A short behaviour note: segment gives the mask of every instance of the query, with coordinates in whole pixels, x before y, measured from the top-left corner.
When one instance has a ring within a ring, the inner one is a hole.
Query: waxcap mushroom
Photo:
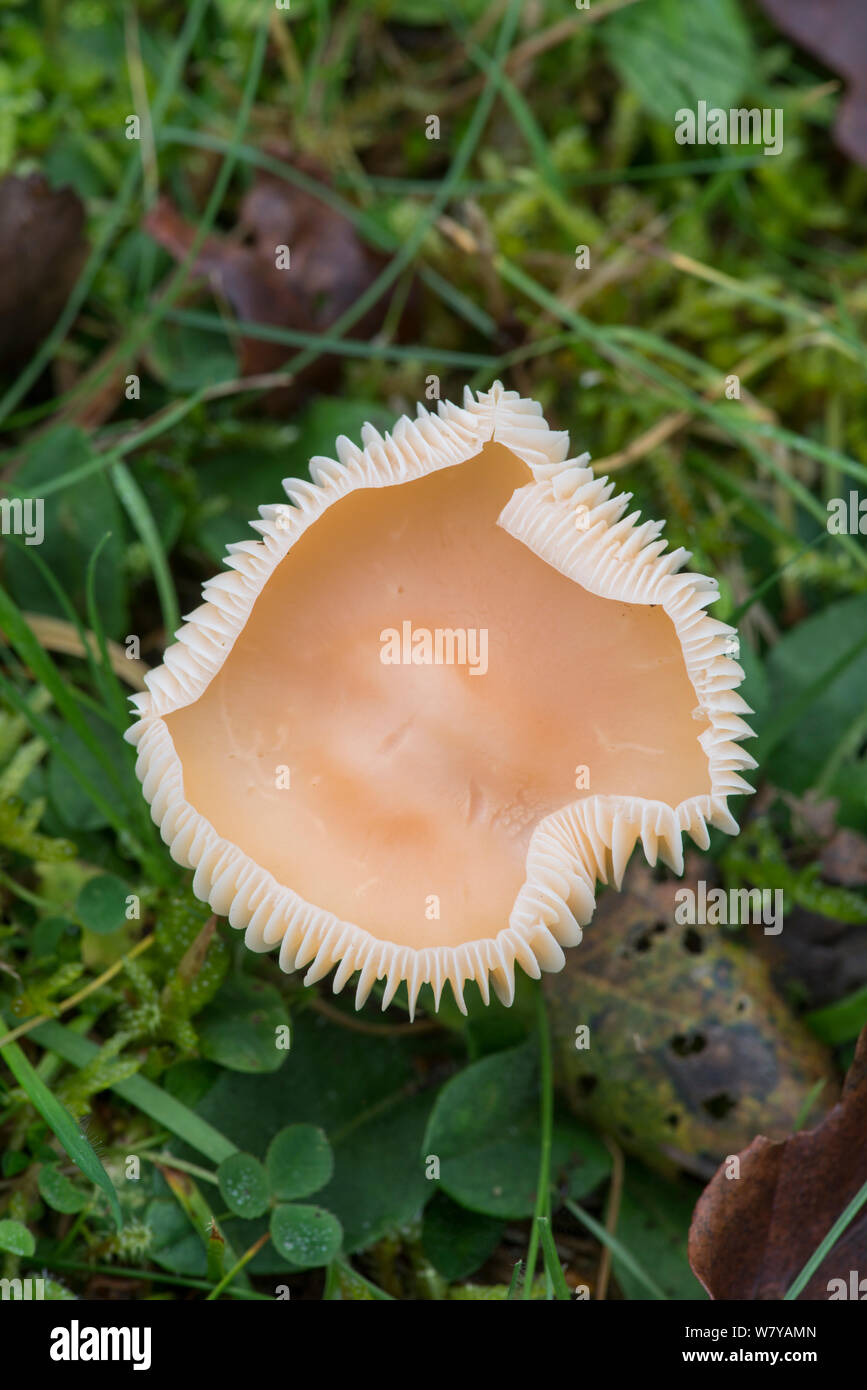
[[[539,405],[496,382],[489,390],[400,419],[389,435],[364,426],[361,447],[338,438],[337,457],[310,460],[311,481],[284,480],[290,503],[260,506],[259,539],[229,546],[228,569],[204,585],[204,597],[133,701],[138,718],[125,736],[138,750],[136,769],[154,820],[177,863],[195,870],[193,890],[260,952],[279,947],[280,966],[314,983],[335,966],[335,993],[357,972],[356,1008],[382,978],[384,1009],[405,980],[411,1013],[422,985],[430,982],[437,1006],[447,980],[461,1009],[467,980],[511,1003],[516,962],[531,976],[558,969],[594,914],[596,881],[619,883],[634,845],[682,873],[684,832],[706,849],[709,825],[735,834],[727,796],[753,791],[740,774],[756,763],[738,744],[750,735],[734,630],[705,613],[718,594],[717,581],[681,571],[690,554],[658,538],[663,524],[628,512],[629,497],[588,467],[589,455],[568,458],[568,434],[549,429]],[[369,632],[398,633],[410,592],[421,620],[442,613],[452,634],[477,611],[491,638],[490,671],[444,668],[371,654]],[[584,740],[600,773],[576,796],[572,776]],[[274,790],[274,764],[290,746],[284,789]],[[442,920],[422,905],[437,900],[440,881],[449,907]],[[555,677],[536,669],[551,653]],[[423,590],[428,574],[440,609]],[[461,583],[474,588],[461,608]]]

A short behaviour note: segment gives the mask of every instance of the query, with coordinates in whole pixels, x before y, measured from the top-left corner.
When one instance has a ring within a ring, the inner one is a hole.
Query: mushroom
[[[690,555],[658,539],[663,524],[626,513],[630,498],[587,467],[589,455],[568,459],[568,435],[549,429],[539,405],[496,383],[491,390],[399,420],[390,436],[365,425],[362,448],[338,438],[338,459],[312,458],[311,481],[285,480],[291,504],[261,506],[256,539],[230,546],[229,571],[214,578],[135,704],[139,718],[125,736],[138,748],[137,770],[154,819],[176,862],[195,870],[193,890],[261,952],[279,946],[279,965],[313,983],[335,967],[335,993],[357,972],[356,1008],[382,978],[384,1009],[404,980],[412,1013],[422,984],[431,983],[437,1007],[447,980],[461,1009],[467,980],[511,1004],[516,961],[530,975],[559,970],[594,913],[596,881],[619,883],[638,839],[648,859],[683,872],[683,832],[706,849],[709,825],[737,833],[726,797],[753,790],[739,774],[756,763],[738,744],[750,735],[733,630],[704,611],[719,594],[716,581],[679,571]]]

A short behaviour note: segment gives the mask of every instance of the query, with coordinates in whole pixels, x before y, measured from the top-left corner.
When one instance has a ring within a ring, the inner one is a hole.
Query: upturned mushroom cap
[[[467,979],[511,1003],[516,961],[530,976],[559,968],[594,913],[596,880],[618,885],[635,844],[681,873],[683,832],[705,849],[708,824],[735,834],[727,796],[752,790],[739,774],[756,763],[738,744],[751,733],[737,688],[744,673],[732,658],[734,630],[704,611],[717,596],[716,581],[679,571],[690,555],[658,539],[663,524],[626,514],[630,497],[568,455],[568,435],[550,430],[538,405],[495,383],[492,390],[401,419],[385,438],[366,425],[361,449],[340,437],[337,457],[311,460],[312,482],[285,480],[290,503],[259,507],[261,539],[230,546],[230,569],[204,585],[205,603],[191,614],[135,703],[139,719],[129,731],[146,800],[175,861],[195,869],[193,890],[261,952],[278,946],[284,971],[306,967],[308,984],[335,968],[335,993],[357,972],[356,1007],[384,978],[383,1008],[405,979],[412,1010],[422,983],[431,983],[437,1003],[447,979],[461,1008]]]

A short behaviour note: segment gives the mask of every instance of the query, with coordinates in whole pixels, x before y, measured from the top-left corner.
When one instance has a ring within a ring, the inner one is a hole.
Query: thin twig
[[[609,1235],[615,1236],[619,1218],[624,1172],[624,1160],[622,1151],[615,1141],[608,1136],[603,1136],[612,1158],[612,1170],[605,1224],[605,1228]],[[603,1245],[597,1276],[597,1301],[605,1301],[611,1271],[612,1253],[610,1245]]]
[[[149,948],[156,941],[153,934],[140,941],[118,961],[80,990],[59,1004],[55,1012],[50,1015],[36,1015],[9,1032],[0,1039],[0,1048],[4,1047],[43,1023],[48,1022],[72,1008],[95,991],[121,971],[127,962],[132,960]]]
[[[218,1179],[215,1173],[195,1164],[178,1158],[174,1155],[161,1152],[155,1153],[143,1152],[140,1145],[136,1147],[138,1156],[160,1167],[168,1166],[186,1173],[203,1181],[218,1185]]]
[[[610,473],[632,464],[690,424],[694,417],[692,411],[680,410],[665,416],[641,435],[637,436],[625,449],[609,456],[594,461],[594,471]],[[784,353],[796,347],[814,345],[824,341],[824,333],[811,332],[805,335],[799,334],[776,345],[771,356],[764,352],[744,359],[735,365],[730,374],[743,381]],[[710,402],[720,396],[725,386],[725,378],[721,377],[719,382],[703,394],[703,400]],[[754,413],[759,418],[767,418],[771,424],[777,419],[774,413],[760,406]]]
[[[206,1301],[215,1300],[226,1287],[231,1283],[234,1278],[267,1242],[270,1238],[270,1231],[266,1231],[239,1259],[223,1278],[211,1291],[208,1295]]]
[[[370,1023],[351,1016],[315,995],[309,1001],[310,1007],[342,1026],[354,1031],[374,1036],[418,1035],[422,1033],[442,1030],[443,1025],[434,1019],[422,1019],[417,1021],[392,1025]]]
[[[40,613],[24,612],[23,617],[45,650],[85,658],[87,654],[76,627],[65,620]],[[150,668],[141,660],[128,657],[124,648],[114,641],[108,640],[107,647],[111,668],[118,677],[135,690],[144,692],[147,688],[144,679]],[[85,635],[93,656],[98,659],[100,653],[95,635],[88,630]]]
[[[503,64],[504,71],[511,75],[541,54],[567,41],[578,33],[584,25],[598,22],[615,12],[636,3],[638,0],[607,0],[607,3],[594,3],[592,8],[560,21],[514,48]],[[484,83],[484,75],[475,75],[459,85],[453,87],[448,95],[448,106],[458,106],[481,89]]]

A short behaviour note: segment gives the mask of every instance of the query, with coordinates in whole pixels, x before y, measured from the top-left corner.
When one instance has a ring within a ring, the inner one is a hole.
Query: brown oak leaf
[[[719,1300],[780,1300],[858,1190],[867,1182],[867,1029],[862,1032],[841,1100],[817,1127],[775,1142],[759,1135],[739,1156],[739,1177],[729,1177],[730,1159],[723,1163],[697,1202],[689,1237],[689,1258],[693,1270],[712,1298]],[[802,1300],[824,1300],[836,1296],[867,1298],[867,1209],[864,1205],[799,1295]],[[845,1281],[842,1287],[829,1284],[834,1279]]]

